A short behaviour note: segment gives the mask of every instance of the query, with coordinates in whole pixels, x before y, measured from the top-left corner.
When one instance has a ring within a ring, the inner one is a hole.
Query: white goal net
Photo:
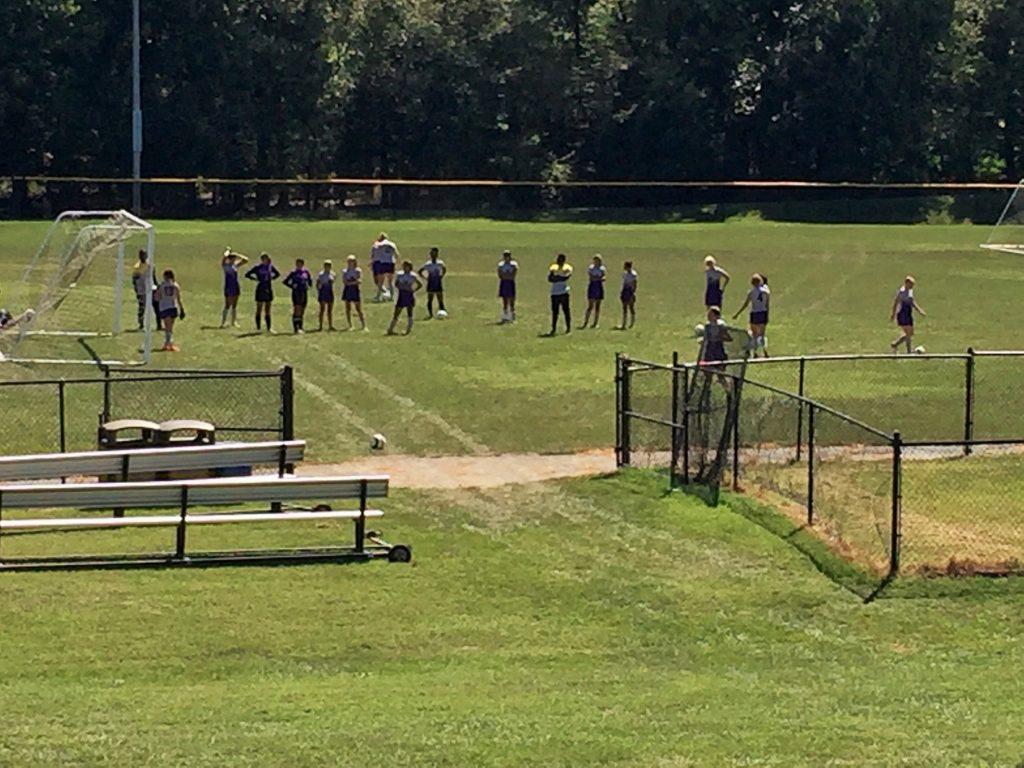
[[[985,249],[1015,254],[1024,255],[1024,181],[1021,181],[1013,191],[987,241],[981,247]]]
[[[149,362],[156,319],[151,306],[154,275],[154,229],[151,224],[124,210],[116,211],[65,211],[52,223],[39,250],[24,269],[19,280],[0,285],[0,306],[5,307],[0,319],[0,359],[9,362],[37,363],[42,362],[67,363],[141,364]]]

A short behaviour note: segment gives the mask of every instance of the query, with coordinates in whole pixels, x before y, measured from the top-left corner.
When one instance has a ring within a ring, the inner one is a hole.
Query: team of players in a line
[[[409,260],[402,260],[398,247],[382,232],[371,247],[370,260],[376,293],[373,302],[394,302],[394,310],[387,332],[392,336],[403,312],[406,316],[405,335],[412,332],[416,293],[426,287],[427,316],[441,318],[448,317],[444,301],[444,278],[448,271],[437,247],[430,250],[428,259],[417,271]],[[334,272],[331,260],[314,276],[300,258],[281,283],[291,291],[293,333],[303,334],[309,294],[315,290],[319,307],[318,330],[335,330],[333,313],[336,294],[335,284],[340,277],[347,330],[353,330],[353,313],[363,331],[367,328],[362,306],[362,271],[355,256],[349,255],[340,276]],[[220,327],[237,326],[237,304],[241,292],[240,275],[255,282],[255,329],[272,332],[273,283],[282,276],[266,252],[243,274],[249,258],[228,248],[220,259],[224,278],[224,303]],[[723,294],[732,276],[710,256],[705,257],[705,304],[708,324],[703,327],[702,359],[709,362],[726,359],[725,343],[732,340],[722,314]],[[771,294],[767,279],[761,272],[751,276],[751,287],[734,319],[749,307],[750,352],[767,356],[767,330]],[[174,320],[185,318],[181,289],[172,270],[164,270],[162,282],[156,287],[151,302],[165,335],[164,351],[178,351],[173,341]],[[569,286],[574,270],[562,253],[548,269],[551,304],[550,336],[556,334],[560,317],[564,318],[565,333],[572,332]],[[890,346],[895,350],[903,344],[909,354],[914,330],[913,311],[924,313],[914,300],[914,278],[907,275],[894,300],[892,316],[902,333]],[[497,265],[498,295],[502,304],[500,323],[516,323],[516,288],[519,266],[507,249]],[[595,255],[587,271],[587,307],[581,329],[598,327],[608,271],[600,255]],[[638,276],[631,261],[624,262],[619,295],[622,311],[620,331],[635,325]],[[138,302],[138,321],[141,329],[149,301],[145,287],[149,284],[145,252],[141,252],[132,274]]]

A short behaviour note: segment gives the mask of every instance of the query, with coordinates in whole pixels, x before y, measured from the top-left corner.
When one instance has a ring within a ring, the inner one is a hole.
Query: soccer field
[[[332,460],[366,453],[366,433],[382,432],[395,453],[448,454],[524,451],[560,452],[611,445],[613,353],[623,350],[636,358],[667,360],[674,349],[690,360],[698,349],[691,330],[702,315],[704,254],[713,253],[735,279],[726,294],[726,312],[737,310],[753,270],[768,274],[773,291],[771,353],[885,352],[896,331],[888,321],[893,293],[907,272],[918,277],[918,298],[929,314],[919,321],[918,341],[932,352],[1016,346],[1005,317],[1014,310],[1024,277],[1014,256],[979,250],[988,229],[969,226],[846,226],[762,223],[613,225],[456,220],[343,221],[157,222],[157,267],[173,267],[183,288],[188,317],[176,334],[182,353],[157,355],[156,366],[258,368],[294,365],[298,376],[297,433],[310,441],[314,460]],[[219,255],[226,245],[253,256],[266,249],[283,272],[300,256],[315,271],[326,257],[338,267],[349,252],[359,256],[365,268],[371,239],[383,228],[418,267],[431,245],[438,245],[451,271],[446,283],[450,320],[417,323],[412,337],[384,337],[391,306],[367,304],[369,333],[290,334],[288,291],[277,290],[275,336],[253,336],[252,288],[244,285],[239,330],[218,330],[222,300]],[[921,377],[890,376],[887,364],[857,367],[860,376],[835,375],[808,392],[884,428],[938,424],[944,436],[955,427],[955,387],[950,386],[948,369],[924,369]],[[546,267],[563,250],[576,268],[573,309],[578,323],[585,305],[584,269],[593,253],[602,253],[609,268],[609,296],[599,330],[574,331],[569,337],[539,338],[549,325]],[[46,223],[0,223],[0,304],[5,281],[14,280],[45,234]],[[511,248],[520,265],[518,325],[498,326],[495,267],[503,248]],[[640,276],[637,327],[617,333],[619,271],[623,260],[632,259]],[[995,409],[992,428],[1006,428]]]

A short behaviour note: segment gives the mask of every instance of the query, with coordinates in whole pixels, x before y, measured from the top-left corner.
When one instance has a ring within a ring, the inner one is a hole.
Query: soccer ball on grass
[[[387,441],[384,435],[377,433],[370,437],[370,449],[376,451],[383,451],[387,445]]]
[[[446,310],[438,310],[436,314],[436,319],[443,320],[448,318],[448,314]]]

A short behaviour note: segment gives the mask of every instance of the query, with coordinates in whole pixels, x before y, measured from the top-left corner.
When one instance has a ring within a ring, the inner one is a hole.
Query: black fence
[[[147,370],[103,367],[92,377],[64,378],[14,378],[0,381],[0,407],[5,416],[0,422],[0,454],[48,453],[96,449],[99,423],[119,419],[144,419],[159,422],[175,419],[197,419],[215,424],[218,434],[234,439],[290,439],[294,438],[293,372],[290,367],[269,371]]]
[[[677,355],[669,365],[617,357],[616,457],[619,466],[647,467],[666,473],[670,486],[691,488],[715,504],[719,486],[763,500],[829,546],[834,553],[873,576],[887,579],[902,571],[921,575],[1024,572],[1024,437],[975,436],[971,408],[1009,408],[1007,404],[981,402],[978,388],[980,361],[1014,361],[1024,368],[1020,352],[933,356],[930,360],[949,366],[962,364],[960,383],[950,389],[964,396],[957,410],[961,435],[947,439],[927,435],[928,414],[915,412],[917,388],[932,394],[934,381],[926,374],[916,389],[908,371],[928,371],[928,357],[906,365],[886,359],[903,372],[892,388],[903,394],[902,408],[890,413],[896,429],[881,429],[828,402],[758,380],[761,364],[749,364],[743,376],[734,370],[680,363]],[[794,365],[807,387],[808,374],[862,357],[784,358],[771,365]],[[1017,414],[1007,415],[1008,424],[993,429],[1011,431]],[[711,393],[701,401],[692,396],[700,388]],[[707,476],[708,465],[721,469],[716,478]],[[863,383],[855,377],[844,385],[848,390]],[[940,406],[926,399],[923,408],[929,412]],[[899,427],[902,420],[911,426],[910,435]],[[887,390],[876,390],[877,397],[888,397]]]

